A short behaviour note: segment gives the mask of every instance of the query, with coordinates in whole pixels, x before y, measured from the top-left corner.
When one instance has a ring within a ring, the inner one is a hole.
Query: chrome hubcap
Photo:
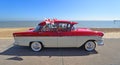
[[[42,48],[40,43],[36,42],[35,42],[31,44],[31,47],[33,51],[40,51],[41,49]]]
[[[89,41],[85,44],[85,48],[87,51],[91,51],[95,49],[95,43],[91,41]]]

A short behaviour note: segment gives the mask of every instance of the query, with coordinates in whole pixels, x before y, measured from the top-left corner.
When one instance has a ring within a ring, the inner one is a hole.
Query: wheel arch
[[[89,41],[93,41],[95,44],[96,45],[95,41],[97,40],[90,39],[86,41],[79,47],[84,47],[85,44]]]
[[[87,40],[84,44],[89,41],[91,41],[95,42],[97,40],[89,39],[91,40]]]

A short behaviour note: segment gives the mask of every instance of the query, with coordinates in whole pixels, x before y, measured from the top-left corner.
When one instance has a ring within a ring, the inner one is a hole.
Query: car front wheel
[[[95,50],[96,46],[95,42],[93,41],[87,41],[84,46],[85,50],[90,52],[91,51]]]
[[[30,45],[31,49],[36,52],[41,51],[42,47],[42,44],[38,42],[32,42]]]

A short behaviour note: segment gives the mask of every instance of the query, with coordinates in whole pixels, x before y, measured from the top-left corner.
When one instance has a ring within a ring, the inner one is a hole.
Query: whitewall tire
[[[43,50],[42,49],[42,44],[38,42],[32,42],[30,45],[31,49],[36,52]]]
[[[95,50],[96,46],[95,42],[93,41],[87,41],[84,46],[84,48],[85,50],[90,52],[91,51]]]

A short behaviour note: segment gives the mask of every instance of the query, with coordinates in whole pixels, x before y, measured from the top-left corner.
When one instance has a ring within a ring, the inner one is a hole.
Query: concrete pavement
[[[46,48],[44,49],[40,52],[34,52],[29,49],[29,47],[14,46],[12,45],[14,41],[13,39],[0,39],[0,65],[9,65],[7,64],[12,65],[120,65],[120,51],[119,53],[120,47],[120,38],[116,39],[104,39],[104,41],[105,45],[103,46],[97,46],[95,51],[91,52],[84,51],[82,48],[77,49],[79,48]]]

